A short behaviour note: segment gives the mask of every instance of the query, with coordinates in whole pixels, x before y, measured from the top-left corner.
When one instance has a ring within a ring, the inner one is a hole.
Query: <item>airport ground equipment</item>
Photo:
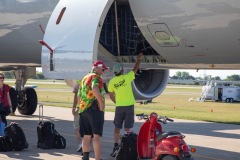
[[[232,81],[208,81],[206,85],[202,87],[202,95],[200,99],[200,101],[211,100],[216,101],[233,102],[239,102],[240,100],[240,82]]]
[[[196,152],[195,148],[189,148],[189,147],[184,140],[185,136],[179,132],[177,131],[164,131],[163,132],[161,123],[166,125],[167,121],[173,122],[173,120],[165,116],[159,116],[159,118],[157,113],[154,112],[149,115],[145,115],[144,113],[135,115],[139,118],[137,119],[141,120],[144,119],[145,121],[140,128],[137,141],[137,147],[139,159],[140,160],[192,160],[194,159],[191,154],[190,152]]]

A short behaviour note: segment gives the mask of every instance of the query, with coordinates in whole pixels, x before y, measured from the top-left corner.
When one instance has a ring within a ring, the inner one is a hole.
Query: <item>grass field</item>
[[[171,118],[175,118],[195,120],[199,120],[215,122],[236,124],[240,125],[240,103],[230,103],[207,101],[209,102],[199,102],[194,100],[199,97],[201,92],[201,86],[173,85],[168,85],[164,92],[159,96],[154,99],[153,98],[153,102],[146,105],[138,103],[135,106],[135,113],[150,113],[154,111],[160,115],[165,115]],[[29,80],[27,85],[33,85],[33,84],[38,86],[36,89],[38,96],[38,102],[43,104],[47,106],[72,107],[73,97],[72,89],[67,86],[63,81],[51,81],[53,80],[45,81],[40,81]],[[115,107],[106,94],[106,111],[114,111]],[[12,85],[14,84],[14,82],[5,80],[7,84]],[[190,97],[194,101],[189,101]]]

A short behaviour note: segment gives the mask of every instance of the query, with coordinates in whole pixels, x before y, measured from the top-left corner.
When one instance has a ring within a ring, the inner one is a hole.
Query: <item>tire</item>
[[[18,105],[17,95],[17,91],[12,87],[10,87],[9,95],[10,95],[12,105],[13,113],[15,112]]]
[[[36,111],[37,105],[37,96],[36,91],[32,88],[27,88],[29,87],[25,88],[24,89],[24,93],[26,97],[26,101],[25,99],[21,105],[18,105],[18,110],[20,114],[27,115],[31,115]]]
[[[171,155],[168,155],[164,157],[163,156],[162,160],[177,160],[179,159],[175,156]]]
[[[230,103],[233,103],[233,98],[230,98]]]
[[[229,98],[228,99],[227,97],[226,102],[229,103]]]

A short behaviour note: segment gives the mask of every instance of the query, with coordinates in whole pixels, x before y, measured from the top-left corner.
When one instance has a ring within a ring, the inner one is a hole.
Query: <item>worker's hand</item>
[[[76,113],[76,107],[72,107],[72,113],[74,117]]]
[[[99,109],[100,111],[104,111],[105,107],[105,105],[106,104],[103,103],[99,104]]]
[[[141,61],[143,58],[143,53],[142,52],[138,54],[140,55],[137,56],[137,59]]]

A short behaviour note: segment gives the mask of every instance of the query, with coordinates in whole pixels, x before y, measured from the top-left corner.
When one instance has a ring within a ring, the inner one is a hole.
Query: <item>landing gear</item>
[[[33,88],[27,87],[23,88],[26,83],[27,79],[31,77],[36,74],[36,68],[34,67],[27,67],[29,68],[24,68],[13,71],[16,79],[16,90],[13,88],[11,88],[10,93],[12,103],[13,107],[13,112],[18,108],[19,113],[25,115],[32,115],[36,110],[38,101],[36,92]]]
[[[27,115],[31,115],[36,111],[37,105],[37,96],[36,91],[32,88],[27,88],[29,87],[25,88],[24,89],[22,93],[22,97],[23,96],[18,102],[18,110],[20,114]]]

